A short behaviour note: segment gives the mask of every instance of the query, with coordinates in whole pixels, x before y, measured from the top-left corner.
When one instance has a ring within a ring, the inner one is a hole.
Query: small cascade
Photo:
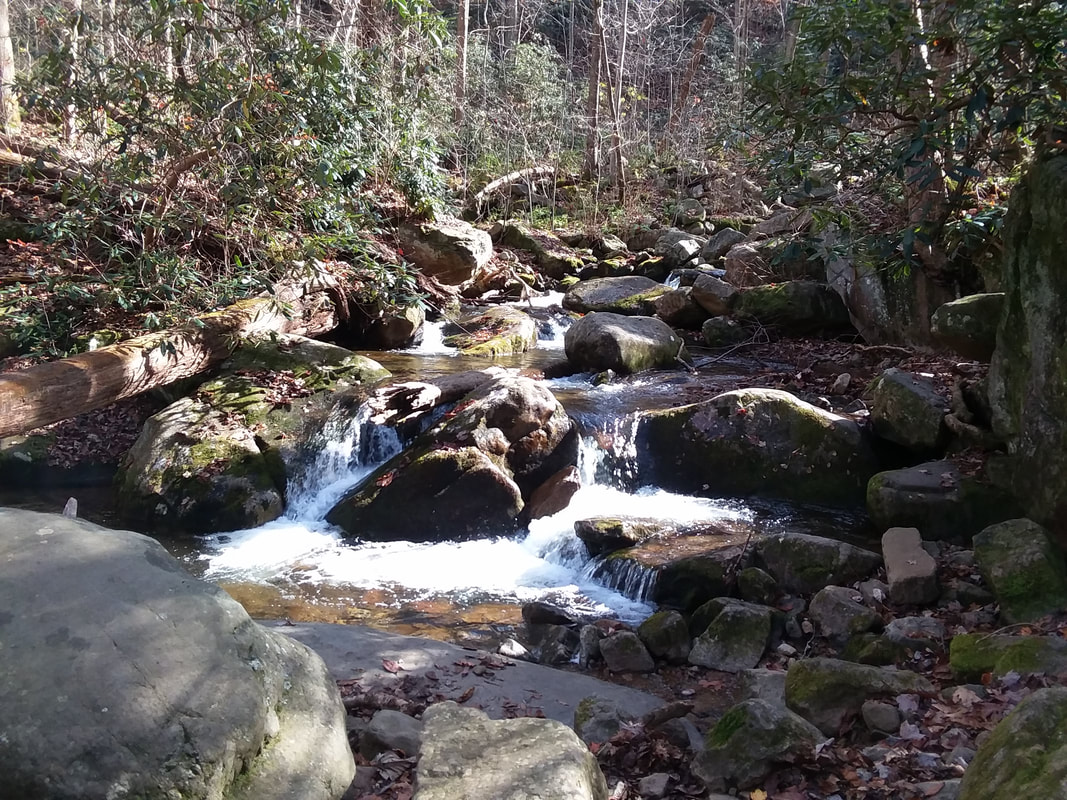
[[[636,445],[637,417],[634,413],[623,416],[595,419],[591,430],[584,431],[580,441],[577,466],[583,486],[599,484],[620,488],[633,487],[637,478],[637,452]]]
[[[630,558],[607,558],[593,560],[582,570],[583,577],[601,584],[639,602],[651,602],[659,577],[659,571]]]
[[[539,327],[537,348],[549,350],[563,350],[565,343],[565,335],[571,324],[571,319],[561,314],[553,314],[540,322]]]
[[[444,328],[447,324],[447,320],[431,321],[427,320],[423,323],[421,340],[418,345],[401,351],[413,355],[427,356],[442,355],[454,355],[458,353],[457,349],[444,344]]]

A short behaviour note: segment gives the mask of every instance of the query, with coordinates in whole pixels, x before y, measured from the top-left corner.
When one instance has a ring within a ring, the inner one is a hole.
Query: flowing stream
[[[346,419],[331,418],[322,431],[321,448],[302,479],[290,487],[286,516],[258,528],[204,537],[197,552],[185,555],[192,566],[224,587],[256,615],[264,617],[366,622],[409,632],[478,641],[517,623],[522,602],[542,599],[587,616],[610,616],[633,622],[650,614],[651,573],[639,568],[621,572],[606,571],[600,561],[592,559],[574,533],[574,521],[603,515],[654,518],[677,526],[724,522],[743,525],[809,527],[812,520],[789,509],[757,508],[740,502],[674,494],[655,487],[635,487],[634,414],[641,409],[679,405],[697,385],[739,380],[727,367],[716,375],[658,374],[594,387],[586,374],[547,382],[582,432],[579,460],[582,486],[564,511],[532,522],[524,532],[474,540],[427,543],[358,541],[346,537],[323,519],[342,494],[403,448],[392,429],[371,424],[363,410]],[[428,325],[420,346],[397,353],[368,353],[396,374],[425,375],[485,367],[484,359],[471,363],[443,344],[439,325]],[[519,360],[522,365],[559,357],[565,325],[549,312],[542,317],[541,347]]]

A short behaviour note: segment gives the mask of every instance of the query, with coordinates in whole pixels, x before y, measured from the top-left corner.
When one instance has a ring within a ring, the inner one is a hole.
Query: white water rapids
[[[527,532],[515,536],[432,543],[389,542],[382,543],[347,540],[323,519],[342,494],[401,448],[391,429],[373,426],[361,415],[325,430],[322,451],[307,471],[304,483],[292,487],[286,516],[258,528],[208,537],[202,558],[207,562],[205,577],[221,582],[285,583],[288,579],[362,591],[386,586],[400,603],[438,597],[454,603],[497,601],[520,602],[543,599],[585,614],[608,614],[633,622],[651,613],[635,585],[625,594],[606,588],[591,578],[593,563],[574,533],[574,521],[596,516],[637,516],[679,523],[747,519],[750,513],[736,503],[679,495],[650,487],[631,493],[618,487],[633,447],[627,425],[617,419],[610,430],[583,437],[580,454],[581,488],[564,511],[532,522]]]

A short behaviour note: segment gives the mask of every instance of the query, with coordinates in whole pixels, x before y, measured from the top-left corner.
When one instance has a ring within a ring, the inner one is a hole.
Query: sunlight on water
[[[444,336],[443,329],[447,323],[446,319],[437,321],[425,321],[422,327],[422,337],[419,344],[411,348],[407,348],[402,351],[413,355],[457,355],[458,349],[444,345]]]

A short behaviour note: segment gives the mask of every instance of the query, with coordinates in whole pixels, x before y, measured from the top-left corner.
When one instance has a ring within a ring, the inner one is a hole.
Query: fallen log
[[[134,338],[75,356],[0,375],[0,438],[23,433],[200,373],[226,359],[242,339],[274,333],[292,333],[311,336],[324,334],[337,326],[336,287],[327,275],[304,281],[278,283],[271,294],[242,300],[220,311],[203,314],[181,327]]]
[[[471,204],[477,216],[481,216],[484,212],[484,206],[494,192],[508,188],[517,183],[544,179],[555,176],[556,171],[555,167],[546,165],[527,168],[515,171],[492,181],[473,196]]]

